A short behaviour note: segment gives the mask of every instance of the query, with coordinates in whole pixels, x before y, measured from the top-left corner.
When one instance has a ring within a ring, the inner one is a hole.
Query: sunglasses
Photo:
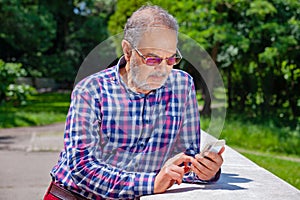
[[[162,58],[158,56],[147,56],[147,57],[142,54],[137,48],[134,48],[134,49],[144,61],[144,64],[151,66],[155,66],[160,64],[163,60],[166,60],[166,63],[169,65],[175,65],[179,63],[181,61],[182,57],[182,56],[179,50],[177,48],[176,50],[176,54],[173,55],[173,56],[166,58]]]

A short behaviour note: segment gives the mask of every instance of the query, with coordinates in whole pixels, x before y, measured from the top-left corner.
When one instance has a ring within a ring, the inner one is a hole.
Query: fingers
[[[187,163],[191,162],[192,157],[187,155],[183,153],[180,153],[178,154],[172,158],[171,159],[170,158],[168,162],[173,164],[175,165],[179,165],[183,163]]]
[[[163,166],[163,167],[159,173],[157,175],[155,179],[154,186],[154,193],[161,193],[165,191],[170,187],[176,182],[179,184],[181,184],[184,173],[184,168],[182,167],[177,166],[173,164],[171,164],[167,166]]]
[[[220,153],[208,152],[205,152],[204,154],[204,158],[199,155],[200,154],[196,155],[196,158],[199,162],[199,159],[206,163],[208,163],[207,161],[208,160],[209,160],[213,163],[209,163],[209,164],[215,163],[216,164],[219,166],[221,166],[223,162],[223,159]],[[221,148],[221,151],[220,152],[223,150]],[[204,159],[205,158],[207,159]]]
[[[166,173],[171,179],[176,181],[179,185],[180,184],[182,183],[182,179],[184,175],[184,169],[185,168],[174,165],[172,165],[166,168]]]
[[[225,151],[225,147],[223,146],[219,152],[218,154],[220,155]]]
[[[214,174],[210,171],[206,170],[206,168],[200,168],[200,169],[196,167],[193,165],[191,165],[191,170],[197,175],[199,179],[204,180],[210,180],[211,178],[211,176],[212,178]]]
[[[205,152],[203,157],[198,154],[195,157],[191,162],[192,163],[191,170],[195,172],[200,179],[204,180],[208,180],[214,177],[214,176],[220,168],[223,162],[223,159],[221,155],[216,153],[210,152]],[[220,153],[222,151],[221,149]]]
[[[200,179],[204,180],[208,180],[215,175],[223,161],[221,155],[208,153],[206,157],[198,157],[201,155],[197,155],[196,159],[183,153],[180,153],[168,160],[157,175],[155,179],[154,186],[154,193],[160,193],[166,191],[170,187],[176,182],[181,185],[184,174],[192,170],[197,174]],[[191,167],[188,163],[192,163]]]
[[[183,167],[184,173],[184,174],[190,172],[191,168],[190,167],[191,160],[194,159],[194,158],[183,153],[180,153],[178,154],[172,158],[167,161],[166,165],[176,165],[182,167]]]
[[[191,171],[191,169],[190,164],[186,163],[184,163],[184,174],[185,174]]]
[[[216,169],[214,168],[212,168],[212,166],[208,164],[207,165],[207,166],[200,162],[201,161],[195,161],[197,162],[192,162],[191,169],[201,180],[208,180],[215,175],[216,171],[215,173]],[[205,159],[209,161],[207,162],[212,162],[207,159]]]

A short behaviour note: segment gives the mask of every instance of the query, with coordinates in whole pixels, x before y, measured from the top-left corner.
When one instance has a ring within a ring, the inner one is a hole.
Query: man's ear
[[[122,40],[122,46],[123,52],[125,59],[127,62],[130,61],[130,57],[131,57],[132,50],[131,46],[128,41],[124,40]]]

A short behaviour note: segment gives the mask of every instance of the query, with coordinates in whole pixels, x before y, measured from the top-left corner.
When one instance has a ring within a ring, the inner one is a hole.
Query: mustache
[[[161,77],[166,77],[167,75],[167,73],[163,72],[156,72],[152,73],[148,76],[152,77],[150,76]]]

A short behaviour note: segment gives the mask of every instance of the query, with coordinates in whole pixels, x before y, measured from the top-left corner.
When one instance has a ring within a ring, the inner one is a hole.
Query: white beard
[[[129,80],[131,78],[129,85],[131,85],[135,88],[148,91],[154,90],[160,88],[166,81],[168,77],[168,74],[165,68],[164,69],[163,71],[155,72],[150,74],[144,79],[139,79],[139,74],[140,76],[143,72],[141,71],[141,67],[139,67],[134,59],[132,59],[130,63],[130,68],[128,76]],[[147,83],[147,80],[150,76],[163,77],[163,79],[159,85],[156,85],[159,83],[155,82],[154,84],[156,84],[152,86],[151,83]],[[147,67],[151,67],[153,66],[149,66]]]

